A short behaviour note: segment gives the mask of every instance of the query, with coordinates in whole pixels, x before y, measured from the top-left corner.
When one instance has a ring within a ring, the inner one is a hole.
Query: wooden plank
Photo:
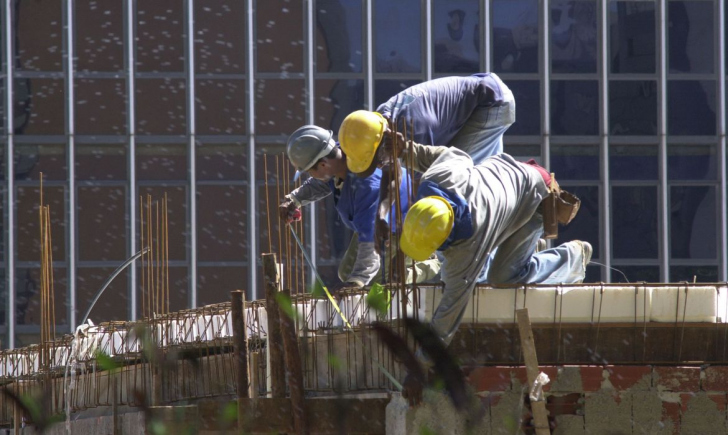
[[[521,345],[526,365],[529,391],[533,385],[539,373],[539,369],[534,340],[527,309],[521,309],[516,311],[518,325]],[[531,400],[530,404],[534,420],[534,424],[537,435],[550,435],[550,431],[545,401],[535,401]]]
[[[262,254],[263,265],[264,269],[266,293],[266,309],[268,317],[268,331],[267,346],[269,347],[270,359],[268,362],[270,364],[271,390],[272,397],[277,398],[284,398],[286,393],[285,388],[285,369],[283,343],[280,327],[279,310],[276,296],[280,289],[280,276],[277,261],[276,254],[272,253],[268,254]]]
[[[302,368],[302,363],[298,346],[298,340],[294,320],[281,308],[279,312],[281,331],[283,339],[285,360],[288,376],[288,384],[291,400],[295,433],[301,435],[309,434],[304,402],[304,388]],[[290,290],[286,289],[280,292],[290,301]]]
[[[249,384],[248,374],[247,341],[247,336],[244,305],[245,301],[245,295],[243,291],[236,290],[231,292],[231,313],[233,329],[233,343],[235,360],[236,380],[236,390],[238,398],[249,398],[248,388]]]

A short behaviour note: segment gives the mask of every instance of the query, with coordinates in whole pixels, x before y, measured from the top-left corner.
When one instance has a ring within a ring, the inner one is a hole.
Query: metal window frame
[[[13,18],[12,0],[6,0],[4,4],[5,56],[5,80],[7,84],[5,88],[5,117],[7,138],[5,143],[6,147],[5,161],[6,167],[6,201],[7,207],[3,207],[6,226],[5,260],[6,272],[5,277],[8,296],[6,308],[7,316],[7,344],[10,349],[15,348],[16,315],[15,310],[15,299],[16,294],[15,281],[15,229],[14,206],[15,202],[14,181],[14,163],[13,159],[14,151],[13,97],[14,84],[13,79],[13,46],[12,42],[13,28]]]
[[[660,264],[660,278],[662,282],[669,282],[669,255],[670,251],[669,228],[669,217],[667,209],[669,202],[669,190],[667,180],[667,53],[667,4],[668,0],[659,0],[656,6],[658,43],[657,57],[658,65],[658,93],[657,97],[658,107],[657,131],[659,140],[658,149],[658,225],[659,243],[658,252]]]
[[[728,176],[727,168],[726,139],[726,119],[727,115],[726,110],[726,61],[725,45],[726,40],[726,8],[725,1],[717,0],[718,28],[716,50],[718,65],[717,71],[718,79],[717,87],[718,97],[717,102],[719,119],[717,124],[718,132],[718,157],[719,183],[718,190],[719,194],[718,209],[719,240],[718,247],[719,281],[728,281],[728,229],[725,225],[728,221],[728,186],[726,180]]]
[[[255,145],[256,141],[255,134],[255,57],[256,53],[255,34],[255,0],[246,0],[246,11],[245,22],[248,48],[245,74],[247,78],[246,113],[246,123],[248,151],[248,183],[249,187],[247,207],[249,211],[256,210],[257,197],[255,163]],[[257,213],[249,212],[247,224],[248,228],[248,286],[250,290],[246,292],[247,296],[255,298],[259,295],[254,294],[257,287],[257,223],[256,219]]]
[[[196,182],[196,142],[195,135],[196,131],[195,94],[195,68],[194,45],[194,0],[185,0],[183,15],[185,21],[186,39],[186,51],[185,74],[187,89],[186,97],[187,115],[188,187],[188,217],[189,221],[188,248],[188,259],[189,264],[188,279],[188,300],[190,308],[197,308],[197,206],[196,197],[197,193]]]
[[[76,289],[77,237],[76,200],[75,159],[75,114],[74,109],[75,97],[74,90],[74,0],[65,0],[63,18],[66,37],[64,42],[65,54],[64,71],[66,91],[66,113],[65,117],[66,125],[67,149],[66,153],[67,165],[67,192],[66,215],[67,223],[66,227],[67,235],[66,249],[67,265],[67,317],[70,329],[75,331],[76,323]]]
[[[136,234],[137,230],[137,212],[136,201],[137,193],[136,170],[135,92],[136,55],[134,42],[136,30],[135,25],[135,0],[124,0],[124,11],[125,49],[124,54],[127,97],[127,143],[128,199],[127,231],[128,243],[127,255],[131,255],[137,252]],[[128,310],[132,321],[137,320],[138,295],[136,289],[137,275],[139,267],[135,261],[129,268],[130,275],[128,287],[129,301]]]

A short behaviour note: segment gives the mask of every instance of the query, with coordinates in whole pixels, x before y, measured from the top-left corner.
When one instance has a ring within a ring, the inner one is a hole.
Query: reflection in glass
[[[15,284],[16,292],[15,305],[16,323],[19,325],[37,325],[41,324],[40,269],[38,266],[33,268],[16,268],[15,273]],[[54,299],[54,306],[56,331],[58,336],[58,326],[66,324],[68,311],[67,300],[67,277],[65,268],[54,267],[52,271],[53,277]]]
[[[95,323],[110,321],[123,321],[129,319],[128,308],[130,304],[128,290],[129,272],[128,270],[121,273],[114,278],[94,306],[89,316]],[[85,314],[96,295],[110,275],[114,272],[115,268],[78,267],[76,271],[77,280],[76,284],[78,321],[83,320],[79,317]]]
[[[207,80],[197,80],[196,99],[196,133],[205,135],[228,134],[242,135],[246,132],[245,105],[245,80],[217,80],[209,79]]]
[[[611,266],[619,271],[611,271],[611,278],[613,283],[633,283],[638,282],[657,283],[662,281],[660,277],[660,270],[659,266],[634,266],[618,264],[614,264]]]
[[[658,215],[657,200],[658,196],[656,187],[648,186],[614,186],[612,190],[612,215],[613,223],[612,234],[613,252],[614,258],[626,259],[647,258],[657,259],[658,255]]]
[[[598,135],[599,105],[598,82],[590,80],[579,80],[567,81],[553,80],[551,87],[551,129],[553,135]]]
[[[539,42],[538,5],[536,0],[493,0],[493,68],[495,72],[507,72],[534,73],[538,72],[538,48]]]
[[[656,66],[656,46],[655,1],[614,1],[609,3],[609,18],[611,73],[654,73]]]
[[[246,180],[248,171],[247,156],[247,144],[240,143],[222,144],[200,144],[198,143],[196,147],[196,167],[197,171],[196,178],[199,181]]]
[[[552,73],[583,73],[596,72],[597,12],[596,1],[589,1],[556,0],[551,3],[550,29],[551,39]]]
[[[506,135],[537,135],[541,132],[540,87],[540,82],[537,80],[508,80],[506,84],[512,91],[516,104],[516,122],[506,131]]]
[[[670,190],[671,257],[683,259],[688,258],[715,259],[717,255],[716,236],[717,232],[716,215],[716,191],[714,186],[673,186]]]
[[[184,8],[173,6],[173,3],[164,1],[153,1],[137,3],[136,30],[136,66],[138,71],[149,72],[180,72],[185,70],[185,50],[186,38],[184,12]]]
[[[358,0],[317,0],[316,5],[317,34],[316,45],[317,60],[316,64],[318,72],[362,72],[362,2]]]
[[[278,79],[257,79],[255,88],[257,135],[288,135],[305,123],[306,90],[303,80],[289,79],[282,80]]]
[[[14,131],[16,135],[30,135],[34,134],[45,135],[60,135],[65,133],[65,85],[62,79],[21,79],[14,79],[13,102],[14,106],[13,117]]]
[[[599,150],[597,146],[589,145],[551,145],[551,168],[556,174],[558,180],[599,180],[600,173]]]
[[[14,64],[17,69],[28,71],[63,71],[63,55],[64,51],[63,42],[64,31],[63,24],[63,2],[53,2],[41,5],[33,1],[22,1],[16,0],[6,3],[12,7],[13,33],[13,42],[15,53],[15,59]],[[5,33],[5,25],[1,30]]]
[[[668,46],[669,72],[713,73],[713,42],[714,34],[713,29],[714,1],[668,1]]]
[[[569,225],[560,227],[558,240],[553,246],[572,240],[581,240],[589,242],[593,248],[593,258],[596,260],[599,256],[600,249],[599,226],[600,213],[599,200],[599,188],[596,186],[573,186],[569,185],[561,187],[577,196],[581,201],[581,206],[575,218]],[[559,175],[557,172],[557,180]]]
[[[610,178],[614,180],[657,180],[659,175],[658,168],[658,151],[656,146],[648,145],[633,145],[625,146],[609,145],[609,160]]]
[[[136,172],[139,180],[170,180],[187,181],[187,152],[186,145],[180,144],[137,144],[136,161]]]
[[[75,159],[76,176],[77,180],[98,181],[127,181],[126,149],[126,145],[110,145],[106,144],[100,145],[77,144],[75,151]]]
[[[99,186],[80,186],[77,190],[77,224],[79,229],[78,234],[78,257],[80,261],[124,261],[126,257],[126,207],[128,200],[124,186],[113,187]]]
[[[354,111],[365,108],[364,84],[364,80],[317,80],[315,87],[316,92],[315,109],[316,116],[315,121],[316,125],[332,130],[336,134],[344,118]]]
[[[77,0],[74,4],[74,39],[76,44],[75,51],[76,68],[80,71],[120,71],[124,69],[124,21],[123,2],[100,2],[93,0]]]
[[[39,216],[40,190],[37,185],[18,185],[15,191],[15,205],[16,225],[15,229],[17,254],[15,259],[19,262],[40,262],[40,245]],[[53,261],[64,261],[66,253],[66,224],[65,199],[66,192],[64,187],[44,183],[43,190],[43,204],[49,207]]]
[[[376,72],[382,73],[397,72],[401,73],[408,72],[421,72],[421,22],[417,18],[421,13],[421,2],[417,0],[401,0],[394,2],[387,0],[375,0],[374,17],[374,44]]]
[[[256,33],[255,37],[257,42],[256,59],[257,72],[302,72],[304,55],[303,12],[304,2],[298,1],[276,0],[257,1],[255,7]]]
[[[245,243],[247,236],[243,223],[247,221],[247,210],[240,204],[245,204],[247,199],[247,190],[245,186],[237,185],[226,186],[214,185],[197,185],[197,213],[198,237],[197,252],[199,261],[243,261],[247,255]]]
[[[709,145],[669,145],[667,161],[668,169],[667,174],[669,180],[716,180],[718,171],[716,167],[717,163],[715,146]]]
[[[241,25],[241,17],[245,16],[245,3],[237,1],[213,2],[194,2],[195,52],[195,65],[197,72],[222,74],[227,73],[244,73],[247,40],[246,39],[245,26]]]
[[[611,80],[609,84],[609,132],[613,135],[657,135],[657,85],[655,81],[627,81]]]
[[[375,80],[374,89],[374,94],[375,102],[374,107],[378,107],[385,102],[398,93],[408,88],[422,82],[418,80]]]
[[[479,0],[434,0],[433,5],[433,32],[435,72],[440,73],[475,73],[480,71],[480,38],[479,15]]]
[[[74,109],[76,118],[80,121],[75,123],[76,134],[95,134],[102,135],[125,134],[127,130],[126,119],[126,82],[121,79],[78,79],[74,81],[75,101]]]
[[[692,283],[693,281],[707,283],[714,283],[719,282],[718,273],[718,268],[715,266],[671,266],[669,273],[669,281],[674,283],[683,282],[688,282]]]
[[[144,213],[147,213],[147,196],[151,195],[152,218],[153,226],[156,221],[156,209],[158,205],[161,213],[164,201],[165,193],[167,196],[167,206],[168,212],[167,216],[169,241],[169,261],[187,260],[187,236],[188,232],[187,209],[187,190],[185,186],[145,186],[141,185],[138,190],[139,197],[134,199],[138,202],[140,196],[143,200],[143,207]],[[139,241],[139,235],[137,231],[136,237]],[[141,209],[136,211],[140,213]]]
[[[715,97],[715,81],[679,80],[668,80],[667,87],[668,135],[716,135]]]
[[[67,175],[66,168],[66,153],[64,145],[54,145],[50,144],[44,145],[22,144],[16,144],[14,149],[15,153],[14,159],[15,179],[20,180],[39,181],[41,172],[42,172],[44,181],[53,180],[65,180]]]
[[[246,279],[247,275],[247,270],[238,266],[230,267],[220,267],[200,266],[197,271],[197,276],[198,280],[197,284],[198,304],[200,306],[225,302],[230,301],[230,289],[242,289],[246,288],[247,283]],[[249,294],[246,298],[250,298]]]
[[[136,81],[136,126],[138,134],[169,135],[174,134],[181,135],[185,134],[187,128],[186,109],[186,85],[183,79],[141,79]]]

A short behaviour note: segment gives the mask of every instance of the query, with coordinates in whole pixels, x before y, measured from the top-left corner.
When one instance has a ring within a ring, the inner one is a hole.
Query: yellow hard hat
[[[380,113],[363,110],[358,110],[348,115],[341,124],[339,132],[339,140],[342,151],[346,154],[348,169],[355,173],[361,173],[366,171],[371,164],[382,139],[387,121]]]
[[[430,196],[419,200],[410,208],[404,221],[400,244],[402,251],[411,258],[417,261],[423,261],[429,258],[447,239],[454,225],[454,212],[449,202],[440,196]]]

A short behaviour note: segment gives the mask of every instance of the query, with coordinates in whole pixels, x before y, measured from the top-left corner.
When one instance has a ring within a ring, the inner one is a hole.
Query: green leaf
[[[297,318],[297,313],[293,305],[289,296],[281,292],[277,292],[275,297],[278,304],[281,310],[291,319],[296,320]]]
[[[325,299],[327,298],[325,288],[322,283],[318,280],[316,280],[310,292],[313,297],[317,299]]]
[[[369,292],[366,298],[366,302],[368,306],[376,311],[380,315],[385,315],[389,310],[391,303],[391,294],[385,287],[378,283],[374,283],[371,287]]]
[[[95,358],[99,367],[103,370],[112,371],[119,368],[120,364],[116,362],[113,358],[98,349],[95,354]]]
[[[340,358],[337,356],[331,353],[329,353],[327,358],[329,366],[335,369],[341,369],[343,368],[343,364]]]
[[[237,401],[233,401],[226,404],[226,406],[222,409],[222,413],[221,417],[224,422],[233,422],[237,420],[238,414],[238,407]]]
[[[436,432],[430,428],[426,426],[420,426],[419,431],[418,430],[419,435],[436,435]]]

